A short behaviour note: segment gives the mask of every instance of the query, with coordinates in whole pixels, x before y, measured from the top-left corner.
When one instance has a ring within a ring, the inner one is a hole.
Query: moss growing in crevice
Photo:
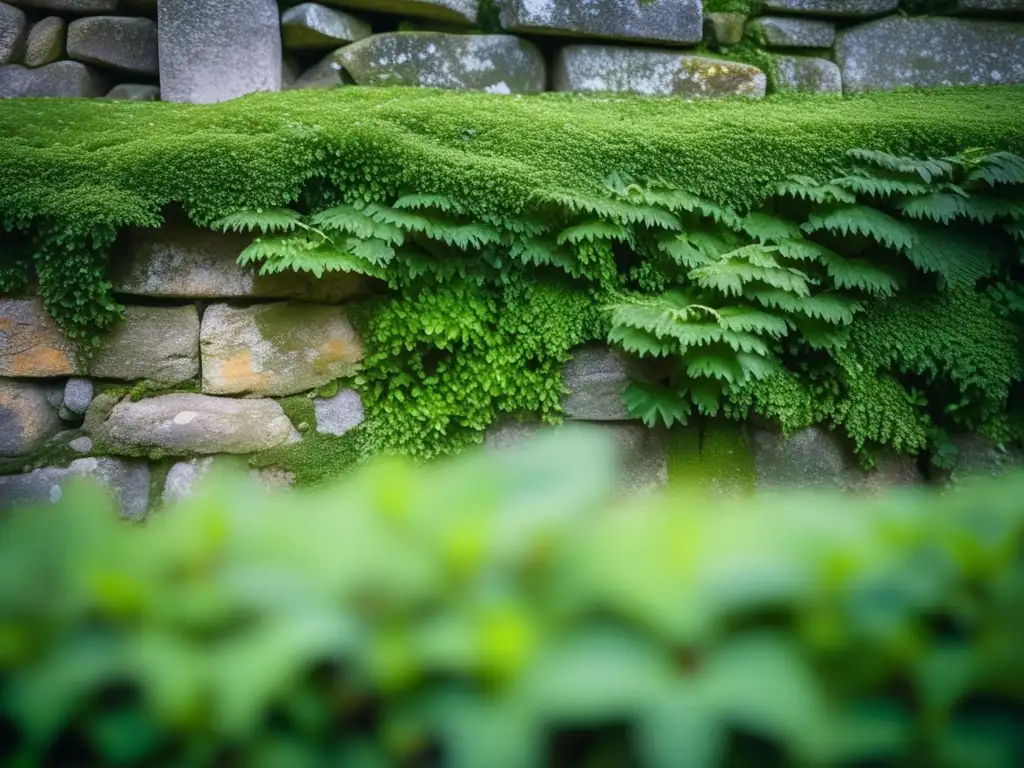
[[[202,392],[201,381],[197,378],[171,385],[161,384],[147,380],[143,380],[136,383],[126,392],[133,403],[144,399],[171,394],[198,394]]]
[[[362,428],[357,428],[339,437],[318,434],[314,431],[309,432],[300,442],[265,451],[250,458],[250,466],[256,469],[279,469],[294,475],[294,485],[300,488],[319,487],[330,483],[345,475],[358,466],[367,458],[366,433]],[[306,398],[289,398],[294,401]]]
[[[42,468],[53,467],[63,468],[71,464],[75,459],[82,458],[83,454],[77,452],[69,446],[69,442],[82,435],[78,431],[71,430],[61,432],[47,440],[34,450],[23,456],[11,458],[0,458],[0,476],[20,474]]]
[[[668,432],[668,460],[669,482],[671,486],[707,494],[722,495],[743,495],[753,492],[757,478],[747,435],[743,424],[720,418],[716,419],[702,419],[700,425],[692,424],[686,427],[678,427]]]

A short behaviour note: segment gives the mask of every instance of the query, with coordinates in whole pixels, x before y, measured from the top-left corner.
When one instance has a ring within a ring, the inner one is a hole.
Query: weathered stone
[[[893,18],[872,22],[839,33],[835,49],[835,58],[842,71],[844,91],[853,92],[909,86],[917,87],[1008,84],[1024,82],[1024,23],[931,18]]]
[[[25,66],[32,68],[41,67],[59,60],[64,55],[67,25],[61,17],[52,16],[44,19],[33,25],[28,35],[25,49],[24,62]]]
[[[366,283],[360,275],[343,273],[328,273],[321,279],[295,272],[260,277],[252,267],[241,267],[237,258],[252,242],[252,236],[218,233],[191,226],[173,214],[165,227],[158,229],[137,229],[127,231],[118,242],[118,254],[112,279],[116,293],[162,298],[204,299],[217,298],[266,298],[297,299],[332,303],[359,293]]]
[[[243,454],[267,450],[299,439],[298,435],[279,404],[269,399],[243,399],[221,398],[195,394],[171,394],[132,402],[126,399],[115,405],[107,419],[92,436],[109,452],[129,454],[151,453],[167,455],[232,453]]]
[[[798,18],[764,16],[748,23],[748,29],[754,38],[772,47],[831,48],[835,41],[836,31],[835,25],[831,22]]]
[[[359,395],[354,389],[343,389],[331,398],[317,398],[313,401],[315,412],[317,433],[335,436],[340,436],[363,423],[364,419],[364,411],[363,404]]]
[[[556,58],[553,75],[554,90],[588,92],[632,92],[646,95],[677,96],[688,98],[700,98],[736,95],[758,98],[764,97],[767,80],[765,74],[755,67],[745,64],[712,58],[645,49],[602,46],[570,46],[563,49]]]
[[[52,407],[59,410],[64,404],[64,387],[57,385],[51,385],[46,388],[46,394],[47,400]]]
[[[826,59],[792,56],[777,56],[774,61],[775,86],[777,90],[793,90],[805,92],[842,94],[842,73],[835,63]]]
[[[90,363],[90,371],[93,376],[127,381],[146,380],[163,385],[172,385],[197,377],[199,373],[199,316],[194,306],[168,308],[159,307],[130,306],[125,309],[124,318],[104,338]]]
[[[503,0],[501,16],[502,26],[512,32],[609,38],[629,41],[691,44],[700,42],[702,37],[702,4],[700,0],[657,0],[651,3],[638,0]]]
[[[80,373],[71,344],[44,309],[41,301],[34,299],[0,299],[0,376],[38,378],[68,376]]]
[[[93,98],[100,97],[108,91],[110,86],[106,79],[92,68],[79,62],[67,61],[59,61],[37,68],[29,68],[18,65],[0,66],[0,98],[55,97],[78,98]]]
[[[732,46],[740,43],[744,36],[746,22],[748,17],[740,13],[713,13],[705,14],[703,27],[704,42],[714,47]]]
[[[758,429],[751,430],[751,447],[759,488],[768,489],[784,487],[801,488],[814,488],[837,487],[852,489],[862,478],[861,471],[836,437],[825,429],[818,427],[811,427],[798,432],[787,439],[773,431]]]
[[[68,380],[64,389],[62,405],[75,414],[84,415],[93,399],[95,387],[91,379],[75,377]]]
[[[25,455],[36,449],[47,439],[61,430],[62,424],[57,412],[48,400],[46,388],[40,384],[0,378],[0,457],[10,458]]]
[[[161,90],[163,100],[175,102],[213,103],[233,99],[256,91],[278,91],[281,87],[282,51],[278,4],[273,0],[160,0],[158,17]]]
[[[159,71],[158,38],[156,21],[139,17],[98,16],[78,19],[69,24],[67,35],[67,53],[71,59],[124,73],[151,75],[157,75]]]
[[[92,439],[86,436],[80,436],[69,441],[68,446],[77,453],[82,454],[89,454],[93,449],[93,443]]]
[[[85,433],[90,435],[98,433],[116,405],[124,399],[124,394],[113,391],[108,391],[96,395],[86,412],[82,428]]]
[[[389,13],[405,16],[422,17],[450,23],[475,24],[477,20],[478,0],[325,0],[330,4],[349,9]]]
[[[623,421],[631,418],[622,397],[623,393],[630,381],[630,368],[626,357],[617,351],[606,347],[583,347],[574,353],[573,358],[564,368],[562,374],[564,386],[570,391],[563,404],[564,413],[571,419],[597,421]]]
[[[1018,449],[1001,447],[979,435],[966,434],[954,436],[950,439],[957,449],[954,469],[952,475],[954,481],[980,477],[999,475],[1010,470],[1024,466],[1024,455]]]
[[[132,519],[144,518],[149,505],[150,473],[146,462],[132,461],[104,457],[77,459],[66,468],[44,468],[26,474],[0,477],[0,509],[8,509],[30,504],[55,503],[61,499],[68,483],[86,478],[108,489],[120,508],[122,516]]]
[[[950,12],[955,13],[990,16],[1003,15],[1015,17],[1024,16],[1024,0],[956,0],[955,5]]]
[[[285,11],[280,18],[284,48],[292,50],[314,50],[338,47],[366,37],[373,33],[369,24],[344,12],[315,3],[303,3]]]
[[[52,11],[74,15],[101,14],[114,12],[117,8],[118,0],[9,0],[13,4],[25,8]]]
[[[875,466],[869,470],[862,472],[862,480],[856,488],[857,492],[880,493],[895,488],[923,485],[925,480],[918,466],[916,457],[904,454],[896,454],[887,452],[875,457]]]
[[[341,59],[341,49],[328,55],[297,77],[288,88],[295,89],[322,89],[333,88],[348,84],[352,81],[345,71]]]
[[[165,504],[174,504],[187,500],[193,496],[197,487],[209,473],[220,457],[207,456],[177,463],[168,471],[161,497],[161,501]]]
[[[12,63],[20,59],[23,55],[28,27],[27,17],[23,11],[4,2],[0,2],[0,65]]]
[[[340,53],[343,66],[357,84],[379,86],[403,85],[462,90],[477,90],[500,94],[541,92],[545,89],[546,69],[543,56],[533,44],[519,38],[507,35],[460,35],[432,32],[396,32],[371,36],[344,48]]]
[[[796,14],[803,13],[820,16],[859,17],[880,15],[892,12],[898,7],[900,0],[764,0],[764,9],[768,11],[782,11]]]
[[[354,373],[363,354],[362,344],[343,309],[337,307],[288,303],[274,303],[238,309],[222,304],[210,306],[204,314],[201,335],[203,392],[210,394],[251,394],[281,396],[309,390]]]
[[[295,475],[291,472],[278,467],[267,467],[256,470],[252,470],[250,474],[251,478],[260,484],[269,491],[277,491],[289,489],[295,484]]]
[[[160,90],[159,86],[143,84],[119,84],[106,94],[107,99],[134,101],[160,101]]]

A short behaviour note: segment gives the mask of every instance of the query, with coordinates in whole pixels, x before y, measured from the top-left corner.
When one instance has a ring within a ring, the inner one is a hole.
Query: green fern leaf
[[[700,378],[687,381],[686,385],[680,390],[680,394],[691,399],[701,414],[712,417],[716,416],[720,411],[725,388],[720,380],[706,378]]]
[[[855,313],[861,309],[861,303],[851,297],[833,293],[825,293],[804,297],[773,287],[758,287],[748,286],[744,292],[746,296],[757,301],[767,307],[781,310],[788,313],[798,313],[817,318],[833,323],[851,323]]]
[[[997,246],[988,239],[979,237],[975,234],[948,227],[922,224],[917,226],[914,246],[907,250],[905,256],[922,272],[938,274],[949,283],[972,283],[998,272],[1003,257]]]
[[[810,295],[810,279],[808,275],[798,270],[780,265],[770,254],[765,246],[753,245],[738,249],[723,257],[717,262],[690,271],[688,277],[702,287],[718,290],[729,296],[741,296],[745,285],[755,281],[803,296]]]
[[[238,258],[238,263],[244,266],[257,263],[261,263],[269,259],[279,259],[286,258],[313,250],[321,245],[322,239],[313,239],[304,234],[292,234],[288,235],[274,235],[255,238],[253,242],[241,252]]]
[[[661,228],[679,231],[683,227],[678,218],[670,212],[652,205],[643,205],[613,199],[555,193],[543,199],[575,213],[591,214],[600,218],[623,224],[635,224],[640,223],[653,228]]]
[[[898,280],[893,273],[864,259],[846,258],[826,248],[822,248],[819,258],[826,268],[827,273],[837,288],[856,288],[877,296],[891,296],[898,287]]]
[[[968,181],[985,181],[991,186],[1001,184],[1024,184],[1024,158],[1008,152],[997,152],[986,156],[980,160],[978,165],[968,176]]]
[[[924,183],[897,178],[882,177],[862,171],[832,180],[831,184],[850,191],[856,194],[882,198],[886,198],[896,195],[912,196],[926,194],[931,191],[931,187]]]
[[[745,372],[736,355],[733,351],[722,347],[705,349],[688,354],[684,359],[686,375],[693,378],[709,378],[733,384],[741,382],[745,379]]]
[[[395,209],[412,210],[433,209],[449,213],[464,214],[465,210],[461,205],[446,197],[438,195],[410,194],[402,197],[392,204]]]
[[[264,234],[271,233],[290,232],[303,227],[302,217],[295,211],[284,208],[271,208],[239,211],[221,218],[211,223],[209,228],[220,231],[249,232],[259,231]]]
[[[635,418],[641,419],[646,426],[654,427],[661,423],[666,427],[670,427],[677,423],[687,425],[691,406],[681,394],[666,387],[651,383],[633,381],[623,393],[623,399],[630,414]]]
[[[830,204],[835,203],[852,204],[856,203],[856,197],[848,191],[839,186],[832,184],[820,184],[812,178],[804,176],[792,176],[787,180],[776,185],[776,195],[783,197],[790,197],[820,204]]]
[[[870,237],[876,241],[898,251],[905,251],[913,246],[915,230],[906,224],[873,207],[861,205],[846,205],[842,206],[831,206],[811,214],[802,228],[807,232],[811,233],[824,230],[841,235],[858,234]]]
[[[402,246],[405,236],[401,229],[392,224],[373,219],[367,212],[350,205],[341,205],[315,214],[311,218],[311,224],[316,228],[329,232],[340,232],[364,239],[376,238],[397,246]]]
[[[556,241],[560,246],[568,243],[577,244],[581,242],[611,241],[628,242],[632,241],[632,232],[623,224],[598,220],[594,220],[572,226],[562,231],[557,237]]]
[[[818,318],[796,316],[792,320],[804,340],[814,349],[827,350],[838,349],[845,346],[849,338],[850,326],[846,325],[837,325]]]
[[[1003,225],[1004,230],[1012,237],[1016,240],[1024,242],[1024,223],[1020,222],[1008,222]]]
[[[777,372],[780,367],[777,361],[771,358],[754,354],[742,353],[738,353],[736,359],[741,368],[742,374],[741,382],[745,383],[753,379],[763,379]]]
[[[480,222],[461,224],[436,223],[425,233],[431,238],[463,250],[481,248],[485,246],[498,244],[502,242],[502,235],[494,226]]]
[[[697,212],[702,216],[737,231],[741,228],[742,220],[732,209],[719,205],[700,197],[679,189],[665,187],[647,190],[645,194],[645,199],[649,204],[663,207],[674,213],[684,212],[691,213]]]
[[[785,318],[770,313],[758,308],[749,306],[731,306],[717,309],[719,324],[726,331],[748,331],[766,334],[775,338],[781,338],[789,332],[789,326]]]
[[[667,357],[677,351],[677,344],[672,339],[663,339],[648,331],[627,325],[617,325],[612,327],[608,337],[609,343],[618,346],[625,351],[644,357],[651,357],[658,358]]]
[[[847,154],[855,160],[888,170],[918,176],[926,183],[932,183],[933,181],[951,178],[955,169],[953,163],[948,160],[929,159],[923,160],[901,157],[882,152],[859,149],[850,150]]]
[[[967,216],[969,208],[969,200],[961,195],[950,193],[933,193],[901,201],[898,206],[903,214],[914,219],[925,219],[935,222],[947,224],[956,219]]]
[[[781,240],[775,246],[780,255],[786,258],[797,261],[816,260],[820,258],[822,246],[814,242],[801,237],[800,239]]]
[[[364,260],[378,267],[383,267],[390,263],[395,255],[395,249],[385,241],[377,239],[360,240],[356,238],[352,238],[347,241],[345,249],[358,259]]]
[[[534,237],[523,237],[515,240],[509,248],[509,253],[512,258],[528,266],[554,266],[577,278],[582,274],[578,260],[566,249],[561,248],[546,238]]]
[[[782,241],[800,238],[801,232],[798,224],[764,213],[751,213],[741,221],[742,231],[752,238],[762,243],[777,243]]]

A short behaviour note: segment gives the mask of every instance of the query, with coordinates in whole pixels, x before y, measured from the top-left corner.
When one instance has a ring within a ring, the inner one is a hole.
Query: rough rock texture
[[[918,486],[924,484],[925,480],[917,464],[916,457],[903,454],[883,453],[875,458],[875,465],[872,469],[862,473],[862,480],[856,490],[871,493],[880,493],[890,489],[899,487]]]
[[[238,309],[222,304],[209,306],[203,317],[201,337],[203,393],[224,395],[250,393],[259,395],[282,396],[309,390],[354,373],[363,354],[362,343],[342,309],[338,307],[289,303],[273,303]]]
[[[952,437],[952,441],[957,448],[956,464],[952,476],[957,480],[997,475],[1012,469],[1024,466],[1024,458],[1019,451],[1002,449],[989,440],[979,435],[961,435]]]
[[[159,69],[157,24],[151,19],[135,17],[99,16],[77,19],[69,25],[67,33],[67,51],[69,57],[75,60],[125,73],[157,76]]]
[[[59,60],[64,55],[67,26],[61,17],[52,16],[39,21],[31,27],[26,42],[24,60],[25,66],[32,68],[41,67]]]
[[[751,448],[756,470],[758,489],[767,489],[784,487],[803,488],[817,488],[832,487],[853,488],[861,479],[861,472],[835,436],[826,430],[818,427],[810,427],[795,434],[787,440],[776,432],[759,429],[751,429]]]
[[[332,398],[317,398],[313,401],[316,419],[316,429],[317,433],[335,436],[340,436],[363,423],[364,419],[364,409],[360,396],[354,389],[343,389]]]
[[[160,73],[162,97],[165,101],[207,103],[229,100],[252,92],[281,90],[282,52],[278,4],[273,0],[160,0],[158,13]]]
[[[1024,0],[957,0],[952,12],[968,14],[985,15],[1008,15],[1017,17],[1024,16]]]
[[[739,44],[742,40],[744,35],[747,16],[740,13],[707,13],[704,18],[704,41],[714,47],[730,46]]]
[[[93,448],[93,443],[92,439],[86,436],[80,436],[69,441],[68,446],[77,453],[82,454],[87,454],[92,452]]]
[[[339,6],[344,8],[434,19],[440,21],[468,24],[475,24],[477,20],[478,0],[325,0],[329,4]]]
[[[126,400],[116,404],[105,422],[95,430],[94,436],[109,452],[130,454],[151,453],[167,455],[228,453],[243,454],[265,450],[298,440],[298,434],[280,406],[272,400],[219,398],[195,394],[171,394],[133,402]]]
[[[897,9],[900,0],[765,0],[764,9],[768,11],[783,11],[789,13],[802,13],[823,16],[858,17],[879,15],[892,12]]]
[[[315,50],[338,47],[368,36],[373,33],[369,24],[347,13],[316,3],[304,3],[287,10],[282,14],[281,23],[283,43],[286,49],[295,50]]]
[[[193,496],[199,485],[212,470],[229,470],[239,474],[243,474],[247,466],[245,459],[237,456],[205,456],[177,463],[171,467],[167,474],[161,496],[162,504],[173,504],[187,499]]]
[[[71,15],[80,15],[110,13],[118,9],[118,0],[12,0],[13,4],[24,8],[46,10],[65,13]]]
[[[597,346],[581,348],[574,353],[573,358],[562,371],[564,387],[571,392],[562,403],[566,416],[573,419],[597,421],[623,421],[631,418],[621,395],[630,381],[630,368],[626,357],[617,351],[606,347]]]
[[[803,92],[811,92],[841,94],[843,87],[841,71],[835,63],[826,59],[797,56],[780,56],[775,58],[774,64],[775,86],[777,90],[795,90]]]
[[[767,79],[763,72],[753,66],[711,58],[644,49],[603,46],[568,46],[559,53],[554,64],[553,79],[554,90],[587,92],[624,91],[648,95],[699,98],[738,95],[760,98],[765,94]]]
[[[57,503],[63,495],[65,486],[70,482],[86,478],[107,488],[116,500],[124,517],[132,519],[139,519],[145,516],[149,504],[150,472],[147,463],[110,458],[84,458],[73,461],[68,468],[43,468],[27,474],[0,477],[0,509],[8,509],[27,504]]]
[[[836,31],[835,25],[831,22],[807,19],[765,16],[749,22],[748,28],[753,35],[772,47],[831,48],[835,41]]]
[[[331,53],[295,78],[293,82],[289,83],[285,88],[292,89],[321,89],[332,88],[352,83],[344,69],[341,59],[342,49]]]
[[[90,364],[90,374],[99,377],[129,381],[148,380],[161,385],[171,385],[197,377],[199,373],[199,316],[195,306],[170,308],[160,307],[130,306],[125,309],[124,320],[115,325],[103,340]]]
[[[291,298],[332,303],[354,295],[364,287],[364,279],[356,274],[330,273],[318,280],[298,273],[259,276],[254,269],[244,268],[237,263],[238,255],[253,241],[251,236],[217,233],[191,226],[172,216],[164,228],[131,230],[123,234],[118,243],[118,254],[112,279],[115,291],[124,294],[163,298],[205,299],[212,298]]]
[[[16,65],[0,66],[0,98],[48,97],[97,98],[108,92],[110,86],[106,79],[92,68],[79,62],[67,61],[59,61],[34,69]]]
[[[160,100],[160,91],[159,86],[142,84],[119,84],[112,89],[107,93],[105,98],[110,99],[134,101],[156,101]]]
[[[64,388],[62,405],[74,414],[84,415],[93,399],[95,388],[93,383],[90,379],[75,377],[67,381]]]
[[[63,428],[57,412],[48,400],[46,387],[40,384],[0,378],[0,457],[14,457],[28,454]]]
[[[41,301],[34,299],[0,299],[0,376],[23,377],[56,377],[73,375],[80,372],[74,358],[72,345],[43,308]]]
[[[642,2],[638,0],[503,0],[501,16],[502,26],[512,32],[610,38],[620,40],[691,44],[702,40],[702,4],[700,0],[657,0],[653,2]]]
[[[340,54],[343,66],[357,84],[380,86],[404,85],[463,90],[479,90],[499,94],[542,92],[545,88],[546,70],[543,56],[532,43],[510,35],[460,35],[432,32],[397,32],[371,36],[344,48]]]
[[[888,18],[851,28],[838,34],[834,57],[842,71],[844,91],[852,92],[908,86],[919,87],[1024,83],[1024,24],[1000,21],[928,18]]]
[[[4,2],[0,2],[0,65],[12,63],[20,59],[24,51],[26,37],[28,29],[27,17],[23,11]]]

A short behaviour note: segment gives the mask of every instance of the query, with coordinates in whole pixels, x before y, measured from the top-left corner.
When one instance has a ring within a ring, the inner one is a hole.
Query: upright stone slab
[[[796,14],[807,14],[819,16],[855,17],[875,16],[890,13],[896,10],[899,5],[900,0],[764,0],[764,9],[768,11],[780,11]]]
[[[835,23],[826,21],[798,18],[764,16],[748,23],[748,29],[754,37],[771,47],[780,48],[831,48],[835,42],[836,32]]]
[[[146,462],[124,460],[104,457],[78,459],[65,468],[43,468],[26,474],[0,477],[0,510],[16,508],[26,505],[39,505],[58,502],[63,496],[68,483],[85,478],[106,488],[117,502],[122,516],[131,519],[140,519],[145,516],[149,506],[150,472]]]
[[[397,32],[371,36],[342,49],[339,60],[356,84],[378,86],[416,86],[462,90],[477,90],[500,94],[543,92],[546,82],[546,68],[543,56],[532,43],[510,35],[460,35],[432,32]]]
[[[561,0],[502,0],[501,25],[510,31],[520,33],[608,38],[627,41],[690,44],[698,43],[702,40],[703,14],[701,0]]]
[[[274,303],[242,308],[219,304],[208,307],[203,318],[201,336],[203,393],[222,395],[247,394],[281,396],[306,391],[355,373],[363,354],[362,343],[341,307],[287,303]]]
[[[774,59],[775,88],[782,91],[789,90],[805,92],[841,94],[843,88],[841,71],[835,63],[826,59],[798,56],[779,56]]]
[[[280,405],[273,400],[221,398],[195,394],[171,394],[133,402],[125,400],[115,405],[105,422],[93,431],[93,437],[108,452],[130,455],[142,454],[175,455],[204,454],[246,454],[265,450],[299,440],[299,436]]]
[[[81,372],[76,362],[72,346],[67,338],[57,327],[38,299],[0,299],[0,376],[38,378],[70,376]]]
[[[23,11],[4,2],[0,2],[0,65],[16,62],[20,59],[23,53],[28,27],[27,17]]]
[[[272,0],[159,0],[158,13],[160,73],[163,100],[177,102],[212,103],[233,99],[252,92],[281,90],[282,54],[278,4]]]
[[[77,98],[98,98],[107,92],[110,87],[109,82],[91,67],[79,62],[67,61],[59,61],[34,69],[16,65],[0,66],[0,98],[54,97]]]
[[[303,3],[285,11],[281,18],[281,28],[284,47],[289,50],[317,50],[335,48],[373,34],[370,25],[354,16],[318,3]]]
[[[41,67],[59,60],[64,54],[67,25],[61,17],[52,16],[39,21],[30,28],[26,43],[24,61],[25,66],[32,68]]]
[[[844,92],[893,89],[899,87],[926,87],[964,85],[998,85],[1024,82],[1024,23],[941,18],[897,18],[893,17],[851,28],[839,33],[835,49],[835,59],[842,71]]]
[[[151,19],[135,17],[98,16],[78,19],[69,24],[67,35],[67,54],[72,59],[122,73],[157,76],[159,69],[157,24]]]
[[[90,372],[93,376],[127,381],[148,380],[161,385],[171,385],[195,378],[199,375],[199,317],[195,306],[164,307],[128,306],[125,310],[124,319],[112,328],[96,351],[90,364]]]
[[[630,381],[630,369],[628,361],[624,355],[607,347],[596,346],[582,348],[575,351],[572,359],[564,368],[562,373],[564,386],[570,393],[564,400],[563,406],[566,416],[573,419],[595,421],[623,421],[631,418],[622,396]]]
[[[17,457],[30,453],[47,439],[61,430],[62,423],[53,405],[49,402],[47,388],[41,384],[0,378],[0,457]]]
[[[353,10],[378,12],[406,16],[420,17],[450,23],[471,25],[476,23],[478,14],[478,0],[324,0],[329,4]]]
[[[563,49],[556,58],[552,79],[555,91],[598,92],[629,92],[653,96],[679,96],[685,98],[705,98],[737,95],[758,98],[765,96],[767,80],[765,74],[753,66],[719,59],[638,48],[625,48],[606,46],[570,46]]]

